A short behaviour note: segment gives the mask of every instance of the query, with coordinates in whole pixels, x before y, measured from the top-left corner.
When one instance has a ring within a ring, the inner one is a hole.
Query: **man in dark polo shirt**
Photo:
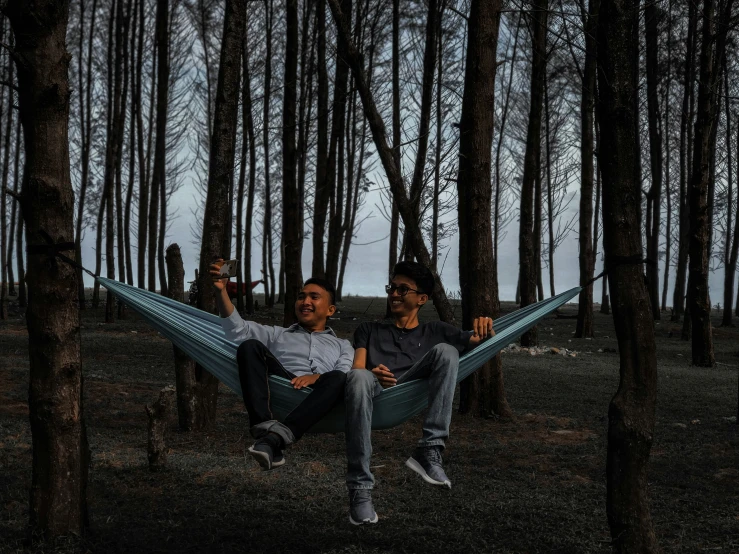
[[[263,469],[268,470],[285,464],[283,449],[293,443],[343,399],[345,379],[352,363],[353,350],[349,341],[337,337],[331,328],[327,327],[327,319],[337,310],[334,304],[335,288],[324,279],[312,278],[305,282],[295,304],[295,314],[298,322],[287,328],[263,325],[242,319],[231,302],[226,289],[227,279],[219,279],[219,260],[209,267],[216,291],[216,302],[226,338],[239,344],[237,355],[240,383],[244,401],[249,417],[251,435],[258,440],[248,450]],[[269,375],[278,375],[290,380],[295,389],[310,387],[313,391],[281,422],[277,421],[271,412]]]
[[[355,354],[353,368],[347,375],[345,398],[346,409],[347,471],[347,482],[350,504],[350,522],[355,525],[378,522],[370,495],[375,481],[370,469],[373,398],[384,389],[411,380],[424,378],[429,380],[429,407],[423,426],[422,437],[405,465],[433,485],[451,487],[451,483],[444,471],[441,456],[449,430],[460,353],[494,335],[492,318],[480,316],[474,320],[473,331],[463,331],[443,322],[418,323],[418,311],[427,302],[434,285],[433,275],[424,265],[413,262],[401,262],[395,266],[390,284],[385,287],[393,320],[389,323],[362,323],[355,332],[354,339]]]

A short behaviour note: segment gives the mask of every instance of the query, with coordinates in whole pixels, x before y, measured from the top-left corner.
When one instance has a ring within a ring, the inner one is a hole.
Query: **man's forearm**
[[[216,292],[215,296],[216,304],[219,313],[222,318],[227,318],[233,313],[234,307],[228,295],[226,288],[225,287],[221,290]]]

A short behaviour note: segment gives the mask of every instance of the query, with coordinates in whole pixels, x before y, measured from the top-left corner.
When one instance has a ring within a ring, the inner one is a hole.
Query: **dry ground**
[[[170,466],[166,472],[150,473],[147,466],[145,405],[154,401],[160,389],[174,380],[171,345],[134,316],[105,326],[102,309],[82,312],[82,343],[86,419],[92,458],[89,493],[91,528],[85,537],[31,545],[25,544],[32,445],[27,415],[28,342],[22,313],[12,306],[12,320],[0,324],[0,552],[296,552],[562,552],[608,552],[610,547],[605,505],[605,460],[608,403],[618,383],[618,360],[611,316],[596,315],[597,336],[592,340],[573,339],[574,320],[550,317],[539,327],[542,344],[578,351],[576,357],[504,353],[507,397],[516,415],[512,421],[455,416],[444,462],[455,487],[450,491],[431,488],[402,466],[419,434],[419,417],[393,430],[374,433],[373,470],[378,482],[374,497],[380,524],[356,529],[348,524],[344,479],[344,435],[310,435],[287,452],[287,466],[264,473],[243,452],[250,443],[247,418],[240,399],[223,387],[215,429],[183,434],[173,427],[169,436]],[[679,340],[679,327],[664,321],[657,325],[659,376],[657,419],[649,475],[652,516],[664,552],[739,552],[739,430],[736,424],[739,330],[716,328],[717,368],[708,370],[689,367],[689,344]],[[347,338],[359,321],[379,317],[384,301],[347,297],[333,326]],[[278,323],[278,311],[260,311],[258,321]]]

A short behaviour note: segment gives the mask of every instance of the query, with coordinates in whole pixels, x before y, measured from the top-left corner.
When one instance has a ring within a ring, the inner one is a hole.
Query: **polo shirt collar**
[[[305,329],[298,323],[293,323],[287,330],[292,332],[301,331],[307,333],[329,334],[335,337],[337,336],[333,330],[328,326],[322,331],[316,331],[312,332]]]

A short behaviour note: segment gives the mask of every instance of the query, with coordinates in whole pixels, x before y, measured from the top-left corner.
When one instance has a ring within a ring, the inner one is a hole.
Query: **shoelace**
[[[433,464],[438,465],[442,465],[442,457],[439,449],[434,447],[430,447],[425,449],[425,454],[428,461]]]

